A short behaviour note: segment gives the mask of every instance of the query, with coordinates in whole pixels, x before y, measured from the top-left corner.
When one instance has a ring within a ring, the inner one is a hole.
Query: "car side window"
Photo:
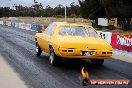
[[[55,31],[56,25],[55,24],[51,24],[46,28],[45,33],[51,36],[52,35],[54,34],[54,29]]]
[[[51,28],[52,24],[48,24],[50,25],[45,29],[45,33],[48,34],[49,34],[49,32]]]

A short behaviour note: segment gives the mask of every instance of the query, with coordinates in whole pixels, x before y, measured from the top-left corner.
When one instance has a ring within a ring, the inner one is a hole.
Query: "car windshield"
[[[98,37],[98,36],[94,29],[90,27],[85,28],[87,27],[73,26],[63,26],[59,33],[61,35],[69,36],[67,35],[74,36],[85,36],[94,37]]]

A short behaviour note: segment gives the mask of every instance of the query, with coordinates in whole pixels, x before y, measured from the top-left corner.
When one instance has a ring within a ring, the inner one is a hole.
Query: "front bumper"
[[[106,59],[111,57],[112,55],[112,51],[110,50],[89,50],[85,49],[87,50],[82,49],[84,50],[80,49],[71,49],[59,48],[59,56],[66,58],[76,58],[89,59]],[[85,55],[84,52],[92,52],[92,55],[88,56]]]

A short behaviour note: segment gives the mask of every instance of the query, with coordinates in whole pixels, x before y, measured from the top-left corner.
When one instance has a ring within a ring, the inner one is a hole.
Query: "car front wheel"
[[[91,60],[92,64],[97,65],[102,65],[104,63],[104,59],[93,59]]]
[[[36,56],[40,56],[42,52],[41,48],[38,46],[38,43],[36,46]]]

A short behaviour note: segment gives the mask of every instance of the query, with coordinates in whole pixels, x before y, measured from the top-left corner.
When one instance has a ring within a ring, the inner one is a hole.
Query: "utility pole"
[[[65,23],[67,20],[67,5],[65,5]]]
[[[64,0],[65,2],[65,22],[67,22],[67,5],[66,1],[68,0]]]

